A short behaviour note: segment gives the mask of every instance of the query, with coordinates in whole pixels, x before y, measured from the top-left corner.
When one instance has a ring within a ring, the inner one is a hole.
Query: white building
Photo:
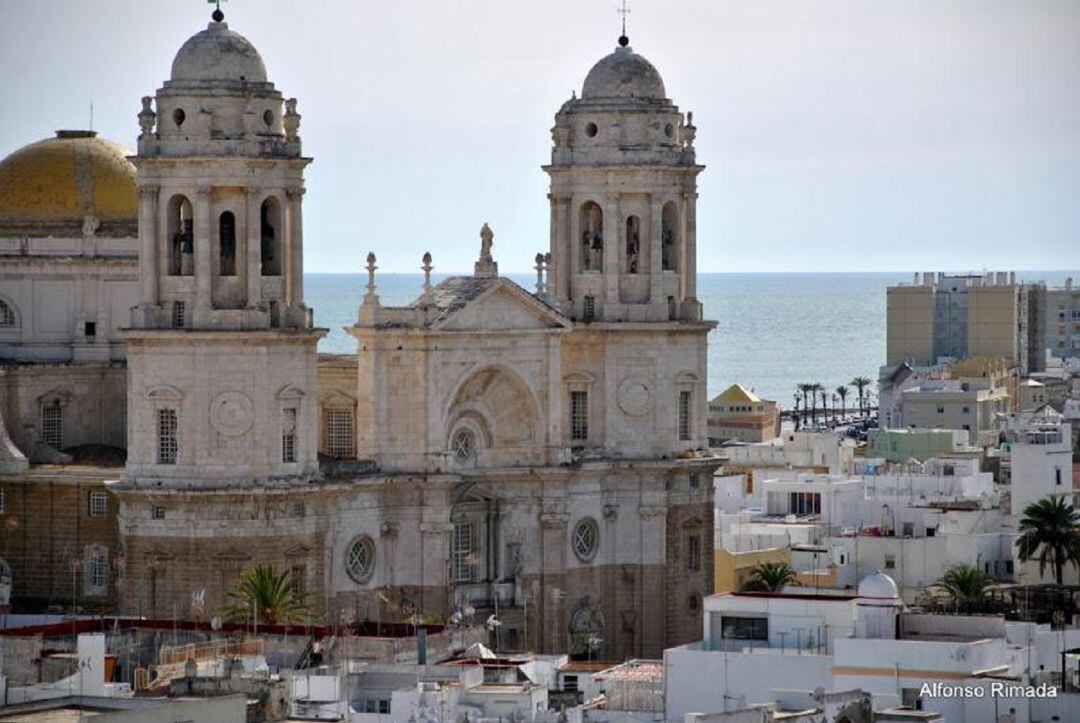
[[[1080,644],[1080,629],[1056,630],[1027,623],[1010,623],[997,616],[930,615],[906,611],[891,577],[875,572],[862,580],[855,595],[796,592],[723,594],[706,598],[703,640],[665,651],[667,719],[681,718],[691,712],[709,713],[736,710],[776,700],[781,690],[819,688],[825,691],[862,690],[871,693],[876,712],[904,704],[929,711],[947,709],[946,720],[958,723],[980,723],[987,720],[985,701],[949,702],[924,693],[924,683],[989,684],[995,677],[1034,681],[1039,671],[1060,665],[1061,653]],[[1051,713],[1071,721],[1080,709],[1080,694],[1063,694],[1038,705],[1043,718],[1019,713],[1015,721],[1047,720]],[[1005,698],[1002,705],[1015,705],[1014,699]]]

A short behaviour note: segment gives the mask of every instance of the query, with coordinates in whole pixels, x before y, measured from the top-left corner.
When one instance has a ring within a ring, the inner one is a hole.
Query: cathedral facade
[[[256,48],[219,19],[183,45],[162,88],[142,101],[135,180],[138,202],[137,302],[117,335],[126,354],[126,467],[109,489],[118,505],[116,595],[121,612],[168,616],[196,595],[210,611],[219,607],[243,570],[267,561],[289,569],[314,602],[313,620],[499,619],[492,643],[508,650],[565,651],[598,659],[659,656],[664,648],[700,638],[701,601],[713,588],[712,476],[721,462],[708,453],[706,418],[706,338],[711,328],[696,297],[696,165],[693,123],[669,100],[657,70],[623,39],[588,72],[582,90],[556,112],[550,164],[550,247],[536,255],[537,284],[529,290],[499,275],[496,257],[504,248],[487,225],[481,228],[473,274],[430,283],[431,257],[421,259],[427,279],[409,306],[385,306],[378,297],[377,248],[368,257],[366,292],[349,333],[356,339],[356,356],[320,357],[315,350],[322,335],[303,299],[303,170],[297,103],[274,88]]]

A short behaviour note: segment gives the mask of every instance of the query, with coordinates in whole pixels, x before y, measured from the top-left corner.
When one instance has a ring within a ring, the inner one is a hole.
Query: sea
[[[707,388],[710,398],[737,382],[763,397],[791,409],[798,383],[821,383],[830,391],[862,375],[876,382],[879,368],[885,363],[886,286],[912,280],[913,272],[879,273],[850,272],[846,273],[705,273],[698,276],[698,296],[704,307],[705,318],[717,322],[709,337]],[[331,331],[319,344],[319,352],[356,353],[355,342],[342,328],[355,322],[367,278],[365,274],[318,274],[305,274],[305,298],[315,311],[315,324]],[[385,305],[405,305],[422,294],[422,274],[379,274],[377,278],[379,300]],[[1018,279],[1062,285],[1066,277],[1080,278],[1080,271],[1050,272],[1017,272]],[[535,274],[503,274],[529,290],[535,288]],[[433,284],[448,276],[432,274]],[[853,389],[848,404],[856,398]]]

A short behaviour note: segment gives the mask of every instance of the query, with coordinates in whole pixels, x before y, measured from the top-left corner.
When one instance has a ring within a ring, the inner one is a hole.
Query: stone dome
[[[229,29],[226,22],[210,22],[207,28],[188,39],[180,49],[174,59],[171,72],[171,81],[175,83],[192,84],[211,82],[234,82],[267,83],[267,74],[262,58],[252,43],[238,33]]]
[[[627,46],[618,48],[595,64],[585,79],[582,92],[582,98],[623,98],[666,99],[666,94],[661,75],[650,62]]]
[[[893,579],[888,575],[879,570],[861,579],[857,592],[859,598],[867,598],[883,600],[895,600],[899,599],[898,587]]]
[[[0,161],[0,224],[7,225],[31,222],[44,222],[44,227],[57,222],[72,222],[81,225],[86,216],[94,216],[100,221],[135,221],[137,217],[136,170],[126,156],[132,153],[116,143],[98,138],[93,131],[57,131],[55,136],[21,148]],[[26,233],[33,234],[35,227],[31,223]]]

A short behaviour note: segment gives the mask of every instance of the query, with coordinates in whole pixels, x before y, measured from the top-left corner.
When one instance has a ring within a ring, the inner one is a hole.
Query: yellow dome
[[[98,221],[97,235],[130,236],[137,224],[137,198],[135,182],[135,167],[125,158],[130,152],[118,144],[99,138],[91,131],[57,131],[55,138],[46,139],[19,149],[0,162],[0,233],[26,235],[80,235],[85,217],[93,215]]]

